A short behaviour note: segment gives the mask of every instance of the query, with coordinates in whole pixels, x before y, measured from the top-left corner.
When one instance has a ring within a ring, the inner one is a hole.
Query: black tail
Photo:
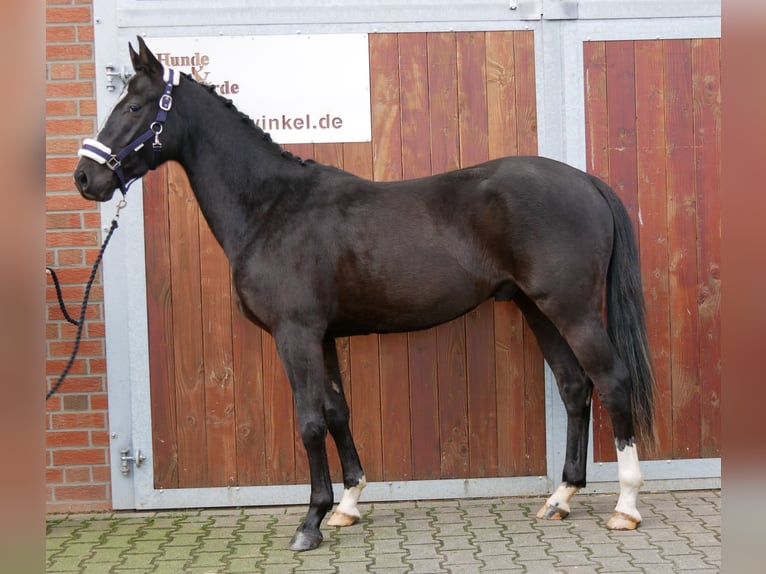
[[[655,441],[653,422],[654,407],[653,400],[655,383],[651,363],[645,320],[645,311],[639,262],[639,255],[632,223],[624,206],[616,194],[607,184],[595,177],[590,177],[607,202],[613,214],[614,228],[614,243],[607,275],[607,328],[608,334],[620,357],[628,368],[631,379],[631,397],[634,427],[636,437],[643,447],[653,448]]]

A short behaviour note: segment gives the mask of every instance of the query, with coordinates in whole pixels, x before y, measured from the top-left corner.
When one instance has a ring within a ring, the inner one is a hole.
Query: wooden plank
[[[301,440],[294,424],[286,424],[287,421],[294,421],[294,405],[291,388],[278,353],[272,335],[262,332],[262,349],[264,384],[264,408],[265,412],[264,431],[266,458],[269,484],[296,484],[296,442]],[[305,452],[298,449],[298,456],[306,457]]]
[[[236,453],[236,423],[234,413],[234,391],[231,324],[230,268],[222,249],[214,237],[203,217],[199,217],[199,237],[200,283],[202,312],[203,360],[204,364],[208,476],[208,486],[234,486],[237,480]]]
[[[354,413],[352,431],[359,456],[364,462],[365,477],[370,481],[379,481],[383,479],[381,428],[380,374],[378,355],[378,334],[371,335],[350,337],[350,365],[352,385],[354,389],[351,408]]]
[[[178,487],[176,398],[174,385],[175,373],[173,346],[173,322],[172,289],[170,270],[170,238],[168,214],[167,165],[158,169],[148,172],[143,181],[144,222],[147,294],[148,337],[150,381],[154,485],[156,489]]]
[[[425,33],[408,33],[399,35],[398,41],[399,53],[400,99],[402,146],[402,178],[413,178],[431,175],[430,140],[431,142],[429,107],[429,78],[427,37]]]
[[[514,33],[513,39],[514,43],[515,73],[516,82],[517,130],[518,155],[537,155],[538,151],[536,102],[537,93],[535,75],[535,62],[534,31],[519,31]]]
[[[584,42],[585,90],[587,171],[609,182],[609,117],[607,105],[607,77],[606,42]],[[592,404],[594,461],[605,461],[614,456],[613,451],[614,439],[610,419],[597,393],[595,393]]]
[[[606,42],[585,42],[583,46],[584,52],[586,147],[586,171],[600,178],[605,181],[609,181],[609,163],[608,142],[609,118],[607,108],[606,73]]]
[[[495,405],[494,334],[494,315],[491,301],[487,301],[478,308],[466,314],[466,355],[469,423],[469,459],[471,476],[481,477],[497,475],[497,425]],[[457,62],[460,148],[461,166],[475,165],[488,159],[488,131],[486,53],[485,33],[471,33],[458,34],[457,41]]]
[[[545,410],[544,361],[540,349],[528,324],[524,320],[523,333],[524,361],[524,389],[525,405],[524,410],[526,437],[524,452],[527,475],[546,474]],[[523,155],[538,155],[537,129],[534,33],[530,31],[521,31],[514,34],[514,49],[516,78],[517,130],[518,154]]]
[[[170,267],[174,301],[173,326],[173,351],[175,359],[175,382],[177,403],[179,487],[200,487],[208,485],[208,474],[204,375],[200,276],[198,207],[183,169],[178,164],[170,164],[168,171],[168,218],[170,222],[170,240],[171,244]]]
[[[425,33],[399,34],[398,41],[399,53],[400,99],[402,144],[402,178],[415,178],[431,174],[428,57],[427,37]],[[436,330],[428,329],[407,334],[410,363],[412,412],[413,420],[412,425],[416,478],[438,478],[441,472],[441,456],[439,440],[438,376]]]
[[[377,181],[388,181],[402,179],[400,90],[398,59],[398,36],[394,34],[370,34],[369,39],[370,49],[373,179]],[[383,439],[384,473],[388,481],[397,477],[413,479],[412,456],[412,432],[410,418],[410,385],[407,340],[407,334],[390,334],[379,336],[381,400],[382,419],[387,423],[382,427]]]
[[[351,395],[349,401],[352,413],[352,432],[367,480],[378,481],[383,479],[383,443],[381,401],[381,388],[379,354],[379,337],[376,333],[365,336],[349,338],[349,359]],[[372,178],[372,144],[343,144],[343,168],[362,177]]]
[[[461,317],[435,328],[437,344],[438,397],[440,456],[441,460],[440,477],[445,478],[460,478],[469,476],[467,395],[466,386],[465,341],[465,318]],[[430,33],[427,37],[428,65],[428,84],[431,167],[434,174],[459,168],[459,139],[458,124],[456,35],[452,33]]]
[[[699,387],[699,355],[696,288],[698,277],[696,261],[697,232],[696,227],[694,149],[690,42],[686,40],[668,40],[664,42],[665,60],[665,114],[667,149],[667,180],[669,240],[669,289],[671,304],[671,363],[673,387],[673,456],[680,458],[697,458],[700,452]]]
[[[489,159],[506,156],[518,155],[516,89],[517,80],[515,66],[514,41],[515,32],[487,32],[485,37],[486,43],[487,103],[488,127],[488,155]]]
[[[401,156],[401,116],[399,100],[400,95],[398,63],[398,39],[396,34],[369,34],[370,54],[371,112],[373,151],[373,176],[375,181],[388,181],[402,179]]]
[[[718,39],[691,40],[691,54],[694,113],[695,184],[698,234],[699,290],[698,301],[699,343],[700,427],[700,455],[704,457],[720,457],[721,423],[720,403],[721,387],[720,317],[720,215],[721,211],[720,176],[721,143],[720,134],[720,59]]]
[[[495,368],[495,411],[497,419],[497,475],[502,476],[518,476],[524,474],[526,469],[526,440],[524,398],[524,358],[523,317],[515,304],[507,302],[495,302],[493,306]],[[486,32],[487,103],[488,125],[488,156],[492,158],[519,154],[516,92],[517,84],[514,42],[517,35],[524,32]]]
[[[656,383],[655,400],[655,425],[658,441],[653,457],[668,458],[672,455],[672,421],[669,300],[666,165],[663,46],[661,41],[649,40],[635,43],[636,112],[637,136],[638,200],[640,227],[640,254],[649,341]],[[642,452],[642,460],[648,455]]]
[[[410,385],[408,363],[407,334],[384,334],[379,337],[379,365],[381,402],[383,465],[382,463],[383,480],[411,480],[413,476],[413,468],[412,435],[410,417]]]
[[[232,315],[232,355],[235,386],[236,434],[237,458],[237,485],[242,486],[264,485],[269,484],[266,457],[265,432],[265,413],[270,407],[265,404],[262,346],[262,331],[246,319],[238,310],[234,309]]]
[[[488,160],[488,122],[486,100],[486,52],[483,32],[466,32],[456,34],[458,93],[458,120],[460,143],[460,165],[465,168]]]

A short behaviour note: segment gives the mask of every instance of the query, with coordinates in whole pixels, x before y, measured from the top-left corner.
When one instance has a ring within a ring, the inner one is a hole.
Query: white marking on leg
[[[608,526],[614,529],[633,529],[642,519],[636,505],[639,488],[643,483],[636,446],[630,445],[617,450],[618,468],[618,475],[620,486],[620,493],[613,517]],[[620,519],[618,513],[631,518],[634,524],[629,524],[630,520],[624,518]]]
[[[575,486],[570,485],[563,481],[549,498],[537,514],[538,518],[547,518],[558,519],[565,518],[570,512],[570,507],[569,503],[573,496],[578,492],[580,488]]]
[[[335,511],[328,521],[328,525],[333,526],[347,526],[356,522],[361,516],[360,512],[357,506],[362,491],[366,485],[366,479],[363,475],[357,485],[349,488],[345,488],[342,498]]]

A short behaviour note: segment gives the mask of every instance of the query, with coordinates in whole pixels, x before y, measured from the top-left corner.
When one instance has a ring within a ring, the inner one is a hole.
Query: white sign
[[[218,93],[232,100],[239,110],[249,115],[257,125],[269,133],[279,144],[298,143],[354,142],[371,141],[369,61],[368,39],[366,34],[318,35],[171,38],[147,38],[147,44],[163,65],[191,74],[197,81],[216,86]]]

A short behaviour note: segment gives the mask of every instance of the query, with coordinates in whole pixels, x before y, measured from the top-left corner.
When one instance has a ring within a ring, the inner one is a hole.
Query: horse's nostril
[[[86,190],[88,186],[88,179],[87,175],[84,170],[80,169],[75,174],[75,182],[78,188],[81,192]]]

